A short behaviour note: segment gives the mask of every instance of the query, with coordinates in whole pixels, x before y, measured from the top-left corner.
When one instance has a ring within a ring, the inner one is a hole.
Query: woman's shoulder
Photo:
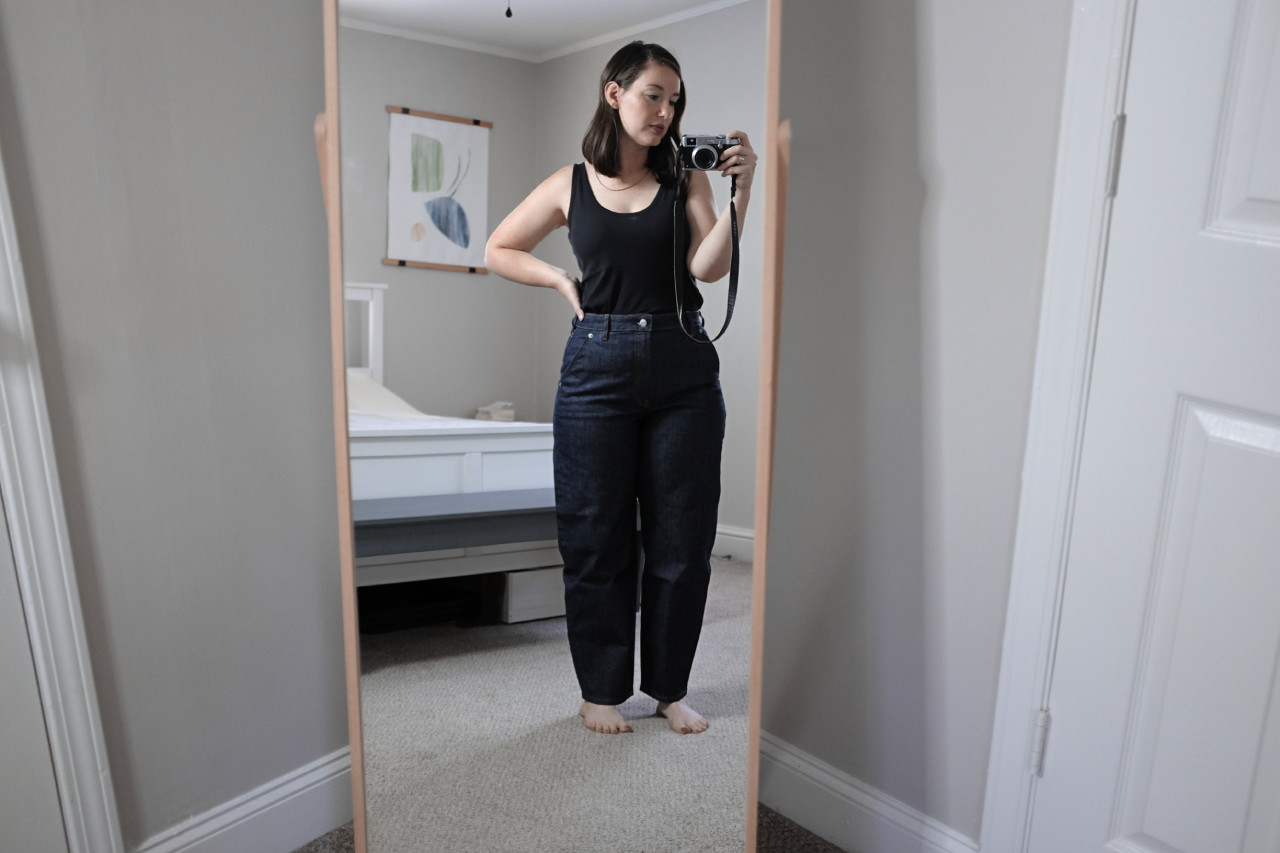
[[[543,181],[539,188],[540,191],[552,193],[559,197],[564,196],[566,199],[572,188],[575,165],[570,164],[560,168]]]
[[[575,171],[584,164],[579,163],[566,165],[555,171],[547,180],[548,183],[553,183],[567,185],[572,181]]]
[[[557,170],[539,184],[526,201],[541,206],[549,206],[555,208],[559,213],[559,219],[566,219],[571,199],[574,165],[568,165]]]
[[[575,166],[571,164],[558,169],[540,183],[537,189],[551,189],[560,187],[567,188],[571,185],[574,170]]]

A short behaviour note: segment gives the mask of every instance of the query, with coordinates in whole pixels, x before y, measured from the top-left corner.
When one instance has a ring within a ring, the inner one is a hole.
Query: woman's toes
[[[633,731],[618,711],[616,706],[600,705],[584,701],[579,713],[588,729],[598,733],[611,734],[625,733]]]
[[[667,718],[670,726],[675,733],[684,734],[701,733],[709,727],[709,723],[700,715],[682,701],[667,703],[659,703],[656,713]]]

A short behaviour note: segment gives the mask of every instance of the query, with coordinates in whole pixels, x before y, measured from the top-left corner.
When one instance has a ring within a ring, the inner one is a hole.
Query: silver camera
[[[727,137],[723,135],[683,135],[679,144],[678,159],[680,168],[706,171],[717,168],[724,150],[742,144],[738,137]]]

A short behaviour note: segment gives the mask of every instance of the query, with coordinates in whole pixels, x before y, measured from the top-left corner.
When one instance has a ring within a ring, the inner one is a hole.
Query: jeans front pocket
[[[692,337],[682,334],[681,339],[677,339],[691,370],[700,371],[718,380],[721,365],[718,352],[704,328],[700,327],[692,331]]]
[[[559,375],[563,378],[576,362],[581,354],[585,345],[591,336],[589,332],[580,326],[575,326],[566,343]]]

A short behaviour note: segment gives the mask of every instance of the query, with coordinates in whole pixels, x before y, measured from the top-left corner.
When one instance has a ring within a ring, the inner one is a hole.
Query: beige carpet
[[[768,808],[760,806],[757,834],[757,853],[843,853],[840,848],[824,840]],[[298,850],[293,853],[355,853],[351,825],[347,825],[331,832]]]
[[[370,853],[582,851],[739,851],[744,843],[750,569],[746,563],[717,559],[688,701],[712,722],[707,733],[679,737],[652,713],[653,701],[639,695],[621,707],[636,732],[608,737],[587,732],[576,715],[580,699],[569,656],[563,618],[512,625],[437,625],[362,637],[364,718]]]

